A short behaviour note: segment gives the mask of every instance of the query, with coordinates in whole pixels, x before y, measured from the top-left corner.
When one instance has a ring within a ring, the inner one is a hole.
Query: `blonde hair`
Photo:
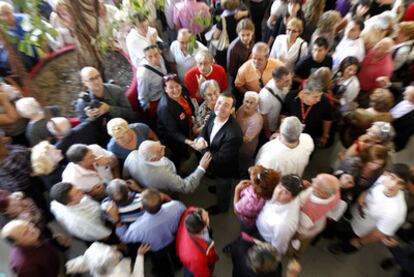
[[[300,19],[295,17],[291,19],[290,19],[287,24],[288,29],[289,28],[293,28],[298,30],[300,34],[303,32],[303,21]]]
[[[47,141],[42,141],[33,147],[31,153],[31,164],[33,171],[35,175],[47,175],[51,173],[54,169],[55,168],[55,164],[49,159],[48,150],[55,147],[52,145]]]
[[[127,121],[121,118],[112,118],[107,124],[107,130],[108,134],[112,137],[115,135],[120,134],[122,134],[126,132],[130,129]]]
[[[394,98],[392,94],[389,90],[380,88],[376,88],[373,92],[370,97],[370,106],[375,110],[379,112],[389,112],[394,103]]]
[[[317,27],[320,33],[330,33],[334,31],[335,30],[335,26],[340,22],[342,17],[341,16],[339,12],[331,10],[324,13],[322,15],[318,22]]]
[[[20,116],[24,117],[25,118],[30,118],[38,114],[43,112],[43,110],[41,106],[35,98],[31,97],[23,97],[16,102],[16,109]]]
[[[399,32],[406,36],[408,39],[409,40],[413,40],[414,38],[414,22],[412,21],[408,21],[410,22],[400,22],[398,26],[399,30]]]
[[[304,8],[304,15],[306,19],[310,23],[317,24],[317,23],[323,12],[325,7],[326,1],[327,0],[308,0],[305,5]]]

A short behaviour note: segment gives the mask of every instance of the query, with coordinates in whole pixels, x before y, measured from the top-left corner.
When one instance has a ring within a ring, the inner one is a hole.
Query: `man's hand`
[[[390,247],[390,248],[395,247],[399,245],[399,241],[393,238],[394,237],[385,236],[382,240],[382,241],[385,246]]]
[[[144,256],[147,252],[151,250],[151,245],[149,244],[141,244],[139,248],[138,247],[137,255],[139,255]]]
[[[199,163],[200,166],[206,170],[208,167],[212,159],[212,156],[210,152],[206,152],[202,157]]]
[[[85,110],[85,113],[92,121],[98,118],[100,114],[99,109],[95,108],[93,108],[85,107],[84,112]]]
[[[101,102],[101,105],[98,110],[99,110],[99,116],[101,116],[109,112],[111,108],[107,103],[103,102]]]
[[[127,181],[126,179],[126,183],[128,187],[131,191],[138,192],[142,192],[143,190],[143,189],[136,181],[132,179],[128,179]]]
[[[53,238],[62,246],[68,248],[71,246],[71,240],[70,236],[67,235],[62,233],[58,233],[53,236]]]
[[[195,150],[200,151],[207,148],[208,146],[208,145],[207,141],[203,138],[200,138],[195,141],[195,142],[192,146]]]
[[[288,265],[288,269],[287,269],[288,271],[293,273],[294,271],[297,274],[301,272],[301,266],[299,262],[297,261],[299,260],[294,259],[290,261],[289,261]]]
[[[111,201],[106,211],[112,221],[116,223],[120,220],[118,208],[115,202],[113,201]]]

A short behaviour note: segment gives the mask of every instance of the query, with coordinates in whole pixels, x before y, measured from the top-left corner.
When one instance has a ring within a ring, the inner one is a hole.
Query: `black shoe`
[[[209,186],[208,188],[208,192],[212,194],[216,194],[216,186]]]
[[[350,254],[356,252],[358,249],[352,246],[351,244],[347,243],[338,243],[328,246],[328,251],[333,254],[335,255],[344,254]]]
[[[394,268],[395,264],[394,260],[391,258],[385,258],[387,259],[383,259],[380,264],[381,268],[385,270],[392,270],[390,269]]]
[[[226,212],[221,210],[220,210],[218,206],[216,205],[214,205],[209,207],[205,210],[210,214],[208,215],[215,215]]]

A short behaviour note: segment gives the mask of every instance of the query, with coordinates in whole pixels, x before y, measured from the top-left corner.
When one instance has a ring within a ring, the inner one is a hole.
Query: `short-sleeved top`
[[[309,109],[311,109],[304,120],[302,117],[301,99],[298,96],[299,91],[293,91],[288,93],[285,99],[285,104],[282,110],[282,114],[286,116],[295,116],[304,124],[304,128],[303,132],[309,134],[314,140],[318,139],[322,136],[323,132],[323,121],[332,121],[332,109],[326,96],[323,95],[320,102],[312,106],[309,106],[303,103],[304,108],[304,112],[307,113]]]
[[[327,55],[323,61],[319,63],[315,61],[314,60],[311,54],[302,59],[296,64],[294,72],[295,74],[296,75],[303,79],[307,79],[310,75],[318,69],[322,67],[327,67],[331,69],[333,65],[333,61],[332,57]]]
[[[133,130],[135,132],[137,139],[137,141],[136,150],[142,142],[148,138],[149,133],[150,129],[146,124],[140,123],[135,123],[133,124],[129,124],[129,128]],[[116,142],[114,138],[111,138],[111,139],[107,145],[107,150],[112,152],[117,158],[121,160],[125,160],[131,151],[135,150],[135,149],[131,150],[124,148],[118,144]]]
[[[354,206],[352,212],[353,217],[351,224],[353,231],[360,237],[364,236],[377,229],[382,233],[388,236],[393,236],[400,226],[404,223],[406,215],[407,209],[403,191],[399,191],[397,195],[392,197],[389,197],[384,194],[384,176],[381,176],[368,191],[365,201],[366,205],[364,209],[365,217],[361,217],[358,211],[358,207]]]

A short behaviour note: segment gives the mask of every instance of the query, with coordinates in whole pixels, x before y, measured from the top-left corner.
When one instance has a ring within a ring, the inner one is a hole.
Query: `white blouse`
[[[296,63],[308,54],[307,43],[302,38],[298,37],[293,45],[288,49],[288,36],[284,34],[277,36],[274,43],[270,53],[270,57],[279,59],[286,64],[286,66],[289,70],[293,70]]]

